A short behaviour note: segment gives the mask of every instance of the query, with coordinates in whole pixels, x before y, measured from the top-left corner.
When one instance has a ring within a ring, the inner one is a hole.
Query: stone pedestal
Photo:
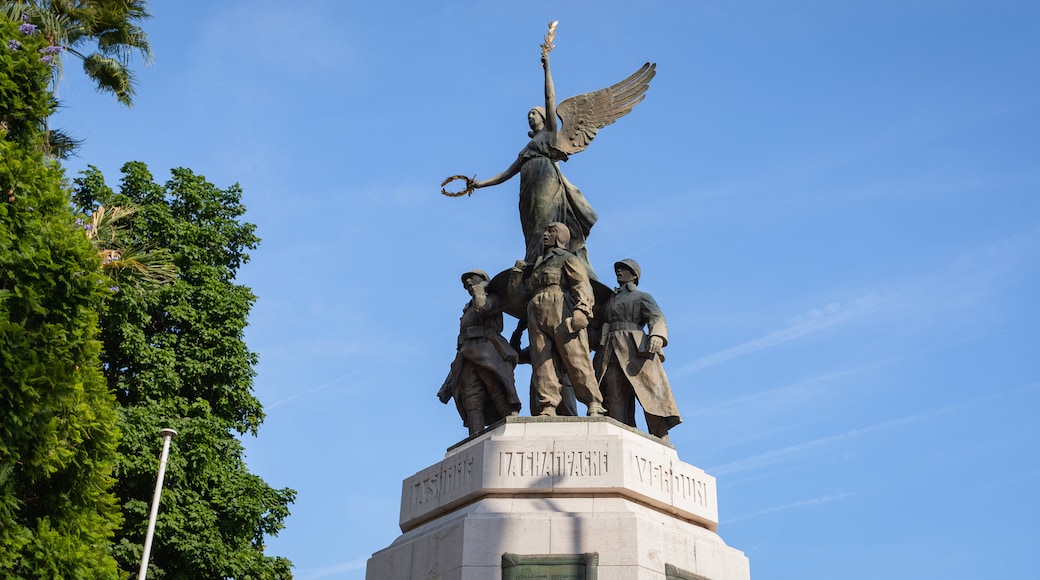
[[[644,579],[749,580],[749,563],[743,553],[727,546],[715,532],[718,522],[715,478],[679,460],[675,449],[652,437],[607,418],[513,417],[449,449],[444,460],[404,480],[399,524],[404,533],[387,548],[375,553],[368,562],[366,580],[500,580],[506,575],[511,578],[595,578],[601,580]],[[565,560],[581,563],[558,564]]]

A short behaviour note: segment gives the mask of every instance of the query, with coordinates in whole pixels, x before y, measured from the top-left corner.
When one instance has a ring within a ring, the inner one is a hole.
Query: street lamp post
[[[158,472],[157,480],[152,503],[140,568],[138,576],[138,580],[145,580],[158,511],[168,457],[171,439],[178,434],[174,429],[169,428],[165,428],[160,431],[160,434],[163,438],[163,445]]]

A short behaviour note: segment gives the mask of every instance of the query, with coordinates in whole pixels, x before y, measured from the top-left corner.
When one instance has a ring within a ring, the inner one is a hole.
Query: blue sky
[[[366,558],[396,538],[401,480],[440,459],[466,433],[455,411],[434,397],[453,356],[459,313],[467,298],[457,276],[472,267],[499,272],[524,255],[515,180],[458,200],[438,195],[440,181],[453,173],[488,177],[507,167],[526,142],[526,111],[542,99],[538,44],[549,20],[560,20],[552,68],[560,98],[608,86],[652,60],[659,66],[646,100],[562,167],[601,215],[588,243],[591,262],[608,283],[613,261],[630,256],[643,266],[642,288],[653,294],[669,319],[666,367],[685,422],[671,432],[680,457],[718,477],[721,537],[748,555],[755,579],[1033,578],[1040,527],[1037,413],[1040,409],[1040,163],[1040,6],[1033,2],[933,0],[681,2],[392,2],[181,1],[151,3],[154,66],[137,69],[141,87],[132,111],[96,94],[71,62],[59,90],[65,106],[54,123],[86,141],[69,173],[94,163],[114,185],[122,162],[143,160],[162,181],[173,167],[188,166],[222,187],[238,182],[263,242],[239,277],[258,295],[246,341],[261,356],[255,386],[268,414],[258,438],[247,440],[249,466],[273,485],[300,491],[285,529],[267,551],[293,559],[299,579],[363,579]]]

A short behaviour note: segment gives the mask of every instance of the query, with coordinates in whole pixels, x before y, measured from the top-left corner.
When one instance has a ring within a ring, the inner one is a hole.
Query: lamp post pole
[[[174,429],[164,428],[159,432],[163,439],[163,445],[158,472],[157,480],[152,503],[139,573],[138,580],[145,580],[158,511],[163,483],[169,454],[170,440],[178,434]]]

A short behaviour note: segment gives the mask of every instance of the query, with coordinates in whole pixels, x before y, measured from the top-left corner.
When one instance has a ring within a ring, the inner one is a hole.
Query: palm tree
[[[82,60],[84,72],[95,82],[97,91],[111,93],[126,106],[132,106],[135,81],[129,67],[132,54],[138,52],[147,64],[151,62],[151,51],[147,36],[138,23],[152,16],[147,12],[146,0],[2,0],[3,10],[11,20],[22,20],[37,27],[52,46],[62,49]],[[57,70],[61,75],[61,58],[56,58]]]
[[[102,259],[102,270],[117,282],[134,282],[145,287],[153,287],[168,284],[177,279],[178,271],[170,253],[167,249],[120,244],[120,234],[126,231],[128,218],[132,217],[137,211],[138,207],[132,204],[121,206],[98,206],[86,220],[81,219],[76,222],[84,227],[87,237],[91,240]]]

